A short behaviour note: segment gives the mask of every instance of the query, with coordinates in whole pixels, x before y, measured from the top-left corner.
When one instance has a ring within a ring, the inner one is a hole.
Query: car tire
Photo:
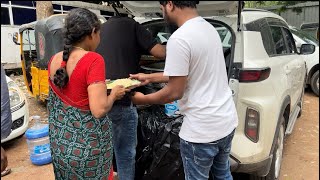
[[[312,75],[311,80],[310,82],[312,91],[318,96],[319,96],[319,70],[318,70]]]
[[[281,119],[281,124],[277,137],[277,141],[273,152],[273,156],[271,165],[269,173],[264,177],[252,176],[251,175],[250,180],[279,180],[280,178],[280,173],[281,165],[283,154],[284,141],[285,131],[285,123],[284,125],[285,120],[283,116]]]

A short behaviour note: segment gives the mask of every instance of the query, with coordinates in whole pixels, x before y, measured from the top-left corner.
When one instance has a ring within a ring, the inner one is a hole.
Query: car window
[[[163,33],[162,36],[167,39],[169,39],[171,35],[170,33]]]
[[[165,42],[167,42],[171,35],[177,28],[177,27],[168,25],[163,22],[159,21],[161,22],[157,22],[149,23],[144,25],[149,32],[150,32],[157,42],[161,44]],[[230,30],[225,27],[222,25],[215,23],[211,23],[216,29],[217,30],[224,48],[229,48],[231,47],[232,37]]]
[[[161,44],[168,41],[171,35],[171,33],[159,32],[156,37],[157,42],[159,42]]]
[[[314,38],[314,37],[307,33],[303,31],[295,29],[291,29],[291,31],[290,29],[291,33],[297,36],[301,39],[306,43],[308,44],[312,44],[316,46],[319,46],[319,44],[318,40]]]
[[[223,28],[216,28],[217,31],[219,35],[222,42],[223,42],[228,32],[226,29],[226,28],[221,29]]]
[[[314,39],[318,40],[317,37],[317,29],[305,29],[301,30],[303,33],[308,35]]]
[[[281,27],[275,26],[270,26],[271,33],[273,40],[273,41],[275,45],[276,54],[279,55],[286,54],[288,53],[287,50],[284,39],[282,32]]]
[[[231,43],[232,41],[231,42],[232,39],[233,38],[229,38],[228,45],[232,46],[231,45]]]
[[[225,27],[215,27],[219,35],[224,48],[231,47],[232,38],[231,36],[231,32]],[[215,24],[212,25],[216,26]]]
[[[283,31],[285,39],[286,39],[287,46],[289,51],[289,53],[295,53],[296,51],[295,43],[293,38],[292,35],[288,29],[284,28],[282,29],[285,31]]]
[[[276,54],[275,51],[275,47],[273,42],[273,38],[271,34],[270,26],[266,23],[264,23],[261,27],[260,32],[261,34],[264,47],[268,55],[272,55]]]

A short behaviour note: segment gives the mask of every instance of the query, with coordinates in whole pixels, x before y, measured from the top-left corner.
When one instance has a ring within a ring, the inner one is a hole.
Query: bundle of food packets
[[[132,89],[136,87],[138,87],[141,82],[137,80],[133,79],[125,78],[121,79],[113,80],[106,80],[106,83],[107,89],[111,89],[118,85],[123,86],[128,89]]]

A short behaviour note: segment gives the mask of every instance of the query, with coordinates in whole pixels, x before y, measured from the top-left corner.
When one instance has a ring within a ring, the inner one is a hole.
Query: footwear
[[[9,170],[7,167],[5,170],[1,172],[1,177],[8,175],[11,171],[10,167]]]

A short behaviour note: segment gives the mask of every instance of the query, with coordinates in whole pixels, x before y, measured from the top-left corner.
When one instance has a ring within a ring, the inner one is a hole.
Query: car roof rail
[[[246,12],[255,12],[253,11],[258,12],[270,12],[270,11],[262,9],[250,8],[245,8],[241,11]]]

